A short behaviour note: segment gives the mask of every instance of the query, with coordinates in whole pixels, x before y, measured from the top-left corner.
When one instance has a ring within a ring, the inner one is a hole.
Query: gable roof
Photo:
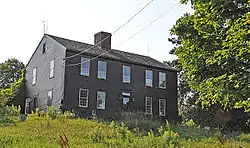
[[[173,68],[168,65],[158,61],[148,56],[145,56],[137,54],[126,52],[118,50],[113,49],[101,56],[99,57],[110,58],[116,60],[142,65],[158,68],[167,70],[178,71],[177,69]],[[93,45],[76,41],[71,40],[55,36],[47,34],[46,35],[50,37],[59,43],[64,46],[69,50],[76,51],[74,52],[78,52],[87,51],[84,53],[90,54],[96,56],[101,54],[107,51],[108,50],[102,49],[101,49]],[[88,51],[89,48],[93,48],[89,50]]]

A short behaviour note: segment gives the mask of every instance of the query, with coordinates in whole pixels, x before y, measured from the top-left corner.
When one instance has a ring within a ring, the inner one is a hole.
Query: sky
[[[46,33],[57,36],[91,44],[94,42],[94,34],[100,31],[110,32],[111,33],[123,24],[151,0],[67,0],[5,0],[0,0],[0,62],[3,62],[9,58],[16,58],[27,64],[32,54],[35,50],[43,36],[43,21],[47,21],[47,29]],[[112,35],[112,48],[129,52],[135,53],[152,57],[162,62],[175,59],[175,56],[168,53],[174,46],[167,40],[171,36],[169,31],[176,22],[177,19],[187,12],[190,13],[194,13],[190,6],[191,5],[180,4],[178,0],[154,0],[150,5],[128,24],[116,33]],[[166,12],[164,16],[136,36],[129,40],[127,40],[129,37],[138,31],[164,13]]]

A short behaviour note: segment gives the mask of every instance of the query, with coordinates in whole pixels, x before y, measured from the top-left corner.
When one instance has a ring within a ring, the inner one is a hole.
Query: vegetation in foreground
[[[28,116],[26,120],[22,122],[3,124],[0,127],[0,145],[3,147],[16,147],[20,148],[25,147],[25,148],[34,147],[59,147],[67,144],[71,147],[136,147],[209,147],[250,147],[250,134],[243,134],[236,136],[236,134],[228,137],[222,135],[218,132],[211,131],[197,127],[191,127],[193,126],[192,122],[187,123],[186,126],[170,126],[168,123],[158,128],[157,132],[149,131],[146,135],[142,133],[133,131],[128,129],[124,123],[118,124],[113,121],[108,124],[96,121],[83,119],[76,119],[71,113],[61,114],[62,113],[56,114],[53,110],[49,110],[47,115],[43,112],[38,112]]]

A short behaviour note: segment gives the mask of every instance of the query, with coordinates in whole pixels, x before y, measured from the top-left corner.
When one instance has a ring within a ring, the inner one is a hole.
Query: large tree
[[[243,108],[249,112],[250,110],[250,3],[246,0],[191,0],[192,6],[194,10],[194,14],[186,14],[179,19],[177,21],[171,30],[171,34],[175,36],[170,40],[179,45],[174,49],[174,53],[178,56],[178,60],[182,66],[183,71],[189,86],[199,94],[199,100],[203,106],[209,106],[213,104],[219,104],[226,109],[235,108]],[[190,0],[181,0],[181,2],[186,3]]]

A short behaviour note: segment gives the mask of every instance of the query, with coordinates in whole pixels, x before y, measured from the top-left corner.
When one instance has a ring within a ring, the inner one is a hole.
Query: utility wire
[[[179,3],[176,3],[170,8],[165,11],[154,20],[152,21],[137,32],[135,33],[125,40],[118,44],[118,46],[122,46],[123,45],[128,41],[134,37],[142,32],[150,26],[154,24],[157,21],[163,17],[171,10],[181,2],[177,2]],[[86,62],[74,63],[76,64],[71,64],[65,65],[68,67],[80,65],[91,61],[101,56],[106,54],[112,50],[113,49],[110,49],[90,59],[85,61]]]
[[[114,34],[124,27],[132,20],[138,15],[147,7],[155,0],[150,0],[146,5],[135,14],[128,20],[114,31],[113,30],[112,34],[103,39],[99,42],[93,46],[89,48],[88,49],[74,55],[64,58],[64,60],[65,60],[75,57],[88,51],[100,44],[106,40]]]

